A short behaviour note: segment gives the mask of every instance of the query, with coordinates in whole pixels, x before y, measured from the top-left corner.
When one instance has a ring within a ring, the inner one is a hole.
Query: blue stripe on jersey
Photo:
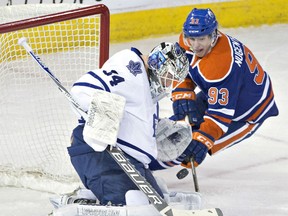
[[[154,171],[157,170],[161,170],[170,168],[175,166],[176,165],[180,165],[181,163],[181,162],[176,160],[167,162],[163,162],[158,160],[152,160],[150,164],[149,165],[150,170]]]
[[[85,124],[86,121],[85,120],[81,115],[81,119],[78,119],[78,123],[81,124]]]
[[[101,80],[101,77],[100,77],[96,74],[94,72],[91,71],[87,73],[96,79],[100,82],[102,82],[100,83],[104,86],[105,90],[105,91],[110,92],[111,92],[109,87],[102,78]]]
[[[87,73],[92,76],[96,79],[99,80],[104,87],[105,89],[105,91],[110,92],[111,92],[108,86],[105,82],[105,81],[101,79],[98,75],[91,71]]]
[[[91,76],[99,81],[104,87],[105,91],[110,92],[111,92],[109,87],[102,78],[98,76],[98,75],[91,71],[86,74],[92,75]],[[92,88],[97,89],[103,90],[103,88],[92,84],[91,83],[81,82],[77,82],[72,85],[74,86],[84,86]]]
[[[104,89],[100,87],[89,83],[81,82],[76,82],[78,83],[74,83],[73,86],[83,86],[95,89],[103,90]]]
[[[143,61],[143,59],[141,57],[141,55],[143,55],[137,48],[133,47],[132,46],[130,50],[137,54],[142,60]]]
[[[155,158],[151,155],[139,148],[125,141],[118,138],[117,137],[117,142],[120,144],[135,150],[142,153],[143,154],[144,154],[150,158],[151,160],[155,160]]]

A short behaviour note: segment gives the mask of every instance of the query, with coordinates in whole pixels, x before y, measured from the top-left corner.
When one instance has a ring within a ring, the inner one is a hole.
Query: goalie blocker
[[[83,137],[86,143],[90,146],[96,151],[100,152],[105,150],[108,145],[116,146],[116,142],[119,128],[121,120],[123,116],[125,105],[126,99],[122,96],[101,90],[96,89],[89,107],[88,114],[84,128],[83,133]],[[109,128],[109,130],[106,129]]]

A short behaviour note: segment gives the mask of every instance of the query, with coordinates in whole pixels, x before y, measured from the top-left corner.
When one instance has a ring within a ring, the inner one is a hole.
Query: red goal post
[[[65,88],[69,90],[74,82],[84,73],[101,67],[109,56],[109,45],[110,17],[109,10],[105,5],[101,4],[86,7],[74,4],[61,4],[55,5],[42,4],[38,5],[20,5],[0,7],[0,116],[1,120],[0,131],[0,186],[16,186],[54,192],[66,191],[75,185],[79,185],[79,180],[72,166],[66,149],[70,144],[70,136],[73,129],[77,124],[77,120],[69,104],[52,82],[26,52],[17,42],[19,38],[26,37],[33,50],[47,65],[59,79]]]

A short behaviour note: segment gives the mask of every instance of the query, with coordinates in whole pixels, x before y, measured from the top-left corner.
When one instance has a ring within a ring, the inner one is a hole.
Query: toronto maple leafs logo
[[[131,73],[135,76],[138,74],[142,73],[140,62],[135,62],[131,60],[130,60],[128,65],[126,66]]]

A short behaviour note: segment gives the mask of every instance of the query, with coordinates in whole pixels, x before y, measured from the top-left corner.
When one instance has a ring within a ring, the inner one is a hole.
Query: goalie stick
[[[106,150],[118,164],[139,189],[146,195],[148,199],[154,207],[158,210],[161,215],[166,216],[174,216],[171,207],[167,203],[157,192],[147,181],[134,167],[125,156],[119,148],[114,147],[109,150],[107,148]],[[43,62],[40,57],[35,54],[32,49],[28,44],[26,38],[23,37],[18,40],[18,44],[24,47],[27,52],[36,62],[44,72],[46,72],[58,87],[58,88],[65,96],[68,100],[73,106],[83,117],[87,117],[87,112],[83,110],[77,102],[67,90],[50,70]]]
[[[80,106],[77,101],[75,101],[71,94],[66,89],[56,77],[50,70],[43,62],[40,57],[35,54],[32,49],[28,44],[27,42],[27,38],[23,37],[18,40],[18,44],[24,47],[27,52],[36,62],[42,69],[44,71],[45,71],[58,87],[58,88],[66,97],[71,103],[75,109],[75,110],[79,112],[80,116],[81,115],[87,116],[87,112],[83,110]]]

